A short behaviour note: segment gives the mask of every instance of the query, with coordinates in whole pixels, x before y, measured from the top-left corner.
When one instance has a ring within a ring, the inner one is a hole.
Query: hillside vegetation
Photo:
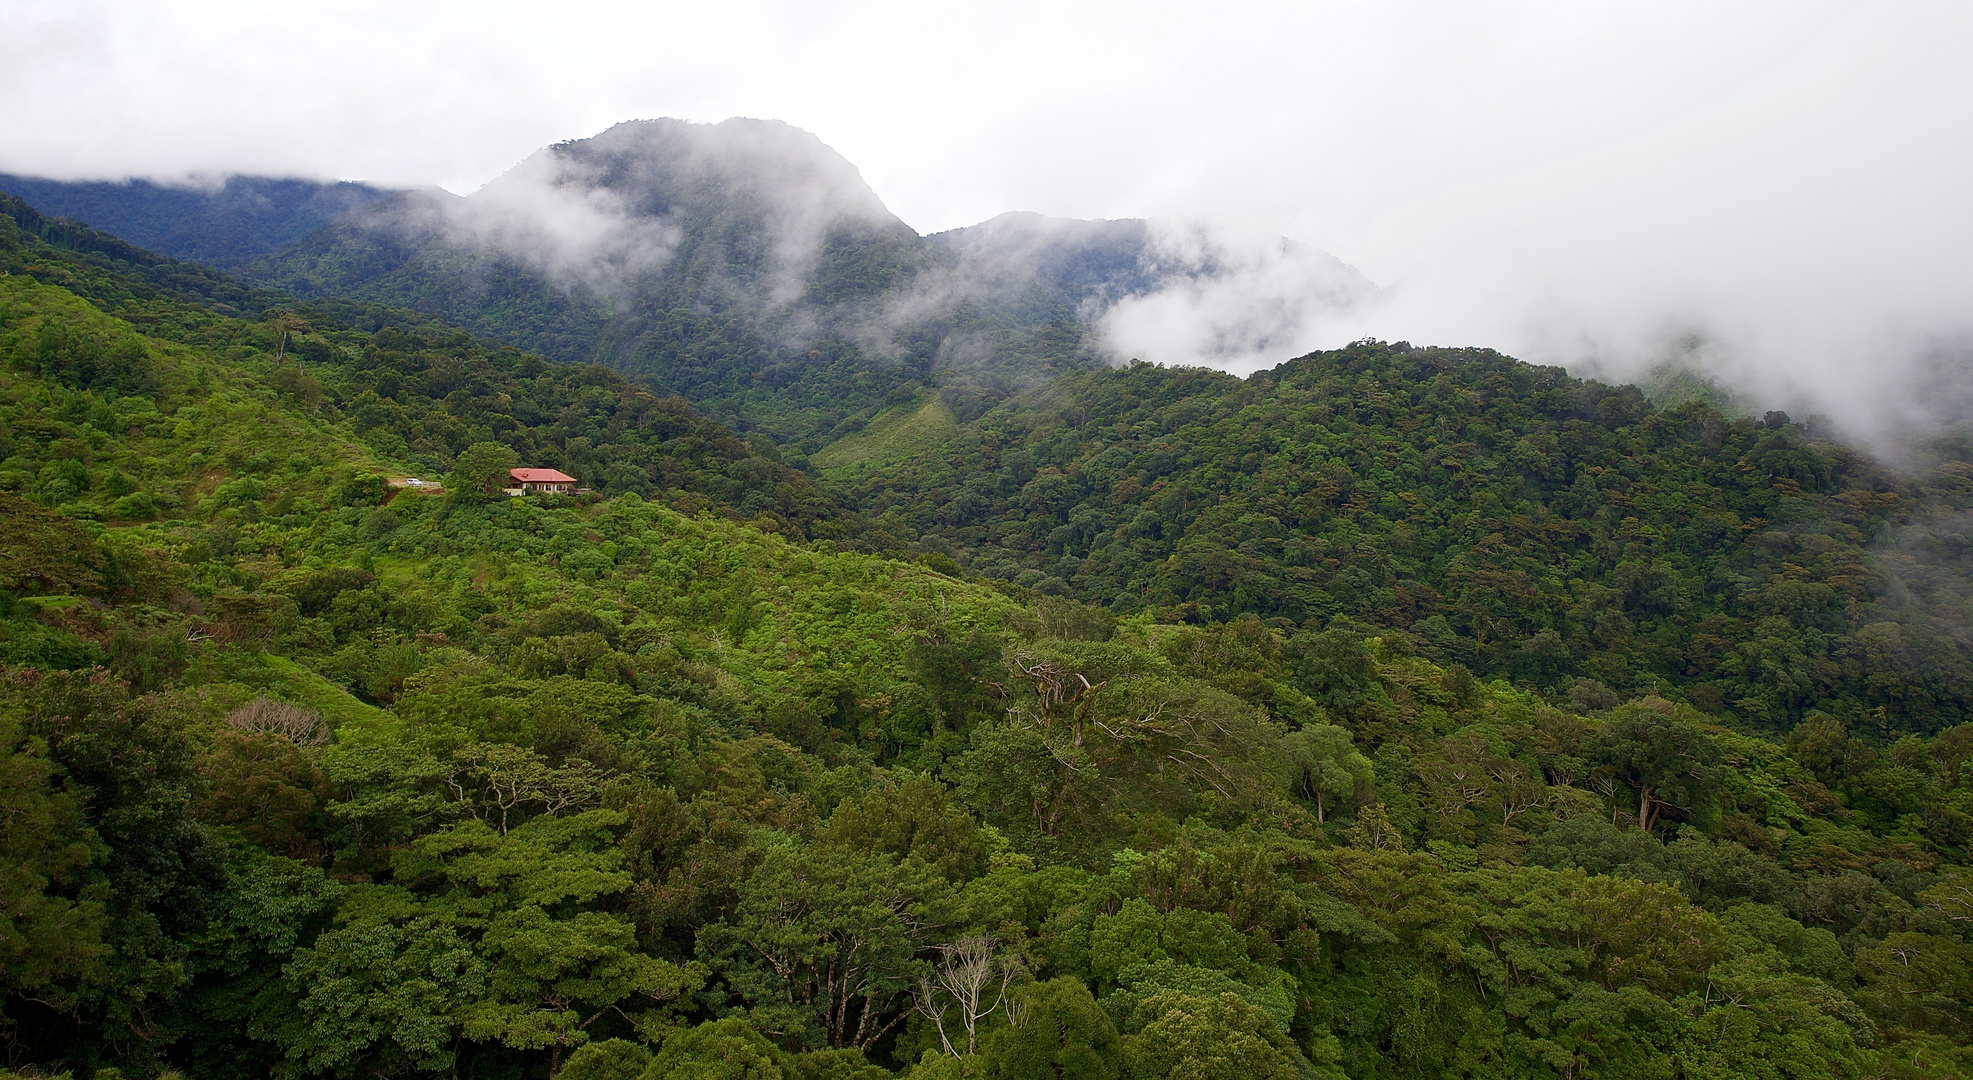
[[[1368,342],[1295,360],[1245,380],[1210,371],[1140,365],[1065,377],[969,423],[946,450],[855,475],[857,504],[896,538],[951,555],[975,572],[1129,611],[1174,612],[1195,623],[1251,616],[1292,626],[1350,625],[1396,632],[1422,655],[1585,701],[1655,691],[1775,733],[1822,713],[1877,732],[1935,731],[1964,719],[1973,705],[1966,553],[1955,538],[1973,492],[1973,463],[1951,454],[1923,473],[1902,476],[1843,444],[1814,438],[1783,414],[1738,419],[1696,402],[1658,410],[1633,388],[1605,386],[1489,353]]]
[[[854,477],[856,503],[680,403],[389,308],[297,304],[11,206],[0,244],[0,1033],[17,1076],[853,1080],[962,1078],[1965,1077],[1973,1028],[1973,740],[1955,675],[1949,519],[1958,471],[1900,478],[1781,419],[1734,421],[1482,354],[1365,344],[1254,379],[1142,368],[1074,375],[984,412],[905,400],[820,466]],[[594,495],[512,499],[486,491],[517,460],[571,470]],[[404,473],[444,478],[437,494],[386,488]]]
[[[143,437],[191,440],[177,409],[204,407],[218,370],[249,379],[238,395],[283,408],[285,431],[365,448],[379,457],[382,472],[439,479],[475,446],[478,460],[564,469],[601,494],[663,495],[687,510],[715,507],[769,528],[863,544],[852,516],[762,440],[746,442],[675,397],[654,395],[597,366],[555,365],[408,312],[343,302],[303,305],[272,291],[247,289],[211,271],[151,255],[10,200],[0,221],[4,258],[17,275],[4,283],[13,306],[9,332],[16,368],[42,377],[19,386],[67,426],[23,447],[12,467],[28,472],[10,485],[57,505],[77,499],[110,514],[146,459]],[[285,463],[257,428],[225,424],[233,444],[194,447],[193,457],[161,458],[141,467],[175,473],[155,479],[160,514],[178,503],[186,469],[216,453],[226,457],[225,474],[263,474]],[[94,418],[93,430],[78,428],[77,392],[96,394],[108,408],[173,418],[165,428]],[[82,474],[104,448],[125,460],[124,479]],[[90,443],[87,453],[68,454],[58,447],[68,435]],[[270,478],[255,482],[277,493],[290,485]]]

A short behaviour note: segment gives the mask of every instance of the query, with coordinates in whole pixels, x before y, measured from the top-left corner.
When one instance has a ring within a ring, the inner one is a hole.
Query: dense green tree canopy
[[[1139,368],[1077,377],[969,427],[878,495],[842,493],[675,401],[374,308],[295,308],[64,225],[0,229],[0,1031],[16,1076],[879,1080],[883,1077],[1964,1077],[1973,1022],[1973,728],[1960,710],[1949,556],[1913,531],[1953,501],[1953,465],[1903,478],[1794,426],[1673,410],[1496,357],[1363,345],[1256,380]],[[388,477],[491,474],[509,455],[578,474],[594,497],[511,498],[387,487]],[[96,364],[46,363],[44,338]],[[126,360],[153,382],[136,394],[118,382]]]
[[[1902,476],[1773,412],[1762,420],[1735,418],[1698,402],[1658,410],[1633,387],[1609,387],[1491,353],[1366,342],[1294,360],[1244,380],[1212,371],[1143,365],[1065,376],[941,433],[877,418],[879,437],[811,454],[827,474],[855,486],[860,507],[896,539],[948,554],[972,572],[1127,611],[1158,610],[1209,624],[1248,614],[1304,627],[1352,626],[1398,632],[1434,662],[1537,684],[1557,696],[1675,690],[1700,708],[1784,731],[1813,710],[1873,720],[1882,728],[1935,731],[1962,720],[1973,701],[1973,662],[1963,643],[1965,562],[1945,538],[1973,493],[1965,454],[1942,447],[1927,469]],[[1326,693],[1351,692],[1342,671]]]

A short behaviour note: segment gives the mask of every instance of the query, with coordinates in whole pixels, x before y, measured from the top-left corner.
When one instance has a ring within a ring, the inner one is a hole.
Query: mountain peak
[[[593,137],[556,144],[538,151],[473,195],[507,200],[516,189],[549,188],[611,192],[626,213],[664,217],[719,203],[723,208],[767,215],[773,227],[810,237],[843,218],[902,228],[852,163],[807,131],[782,122],[739,118],[708,124],[663,118],[620,123]]]

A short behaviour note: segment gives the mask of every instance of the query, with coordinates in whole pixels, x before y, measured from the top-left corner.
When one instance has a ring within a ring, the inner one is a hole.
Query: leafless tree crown
[[[964,1056],[976,1052],[978,1026],[1008,1001],[1008,985],[1023,969],[1017,958],[996,955],[996,939],[986,935],[971,935],[939,948],[939,958],[932,970],[921,978],[915,993],[916,1008],[932,1022],[947,1055],[963,1056],[955,1039],[963,1032]],[[947,1022],[956,1021],[955,1030],[948,1031]]]
[[[330,740],[330,731],[319,711],[265,697],[258,697],[240,706],[227,715],[226,720],[229,726],[245,732],[277,735],[303,746],[323,745]]]

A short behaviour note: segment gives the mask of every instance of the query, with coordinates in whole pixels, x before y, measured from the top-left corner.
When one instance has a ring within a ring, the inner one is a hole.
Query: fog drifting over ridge
[[[62,176],[291,173],[470,191],[537,148],[636,116],[779,117],[841,152],[903,221],[924,232],[968,225],[1014,207],[1066,218],[1237,221],[1204,234],[1245,266],[1231,292],[1182,283],[1106,314],[1107,338],[1120,353],[1245,369],[1364,336],[1494,348],[1536,362],[1627,378],[1684,355],[1766,405],[1835,414],[1856,434],[1884,435],[1965,418],[1965,343],[1973,338],[1973,206],[1961,194],[1973,178],[1973,91],[1958,73],[1973,44],[1973,12],[1933,0],[1568,5],[1558,3],[1232,4],[1204,16],[1194,7],[1009,4],[990,9],[901,3],[565,6],[435,4],[328,18],[221,0],[173,0],[140,8],[95,1],[0,0],[16,33],[0,45],[0,170]],[[1333,304],[1304,249],[1331,252],[1383,288]],[[564,206],[568,235],[609,246],[612,206]],[[614,257],[663,250],[652,236]],[[1259,237],[1291,237],[1277,258]]]
[[[1330,254],[1281,237],[1206,219],[1148,221],[1150,235],[1142,265],[1147,275],[1164,281],[1148,292],[1121,297],[1099,312],[1091,313],[1101,343],[1113,359],[1134,358],[1158,363],[1207,365],[1245,374],[1332,343],[1375,304],[1379,291],[1368,279]]]
[[[734,120],[708,125],[663,120],[622,122],[595,136],[540,149],[464,199],[442,200],[444,223],[452,242],[492,248],[530,264],[562,282],[606,293],[620,292],[629,280],[669,264],[683,236],[675,217],[682,204],[706,200],[710,189],[723,189],[733,202],[760,214],[771,251],[765,252],[775,301],[785,303],[799,293],[803,276],[830,229],[846,221],[901,227],[852,165],[808,133],[777,122]]]
[[[372,216],[371,226],[427,235],[437,229],[450,246],[494,252],[531,266],[561,286],[631,299],[634,278],[666,269],[684,238],[683,215],[716,203],[722,214],[759,214],[769,266],[763,302],[776,311],[795,302],[829,235],[847,225],[907,231],[846,159],[808,133],[779,122],[734,118],[708,125],[665,119],[623,122],[595,136],[542,149],[468,196],[426,195]],[[1114,363],[1137,359],[1161,364],[1210,366],[1245,374],[1308,351],[1360,318],[1379,296],[1375,284],[1330,254],[1262,230],[1205,218],[1087,221],[1013,212],[950,235],[956,262],[919,270],[908,287],[855,317],[851,333],[870,355],[891,355],[896,332],[961,303],[1017,310],[1040,275],[1096,287],[1075,314],[1095,331],[1089,346]],[[799,318],[782,329],[789,352],[806,352],[816,327]],[[733,288],[723,273],[700,275],[716,291]]]

